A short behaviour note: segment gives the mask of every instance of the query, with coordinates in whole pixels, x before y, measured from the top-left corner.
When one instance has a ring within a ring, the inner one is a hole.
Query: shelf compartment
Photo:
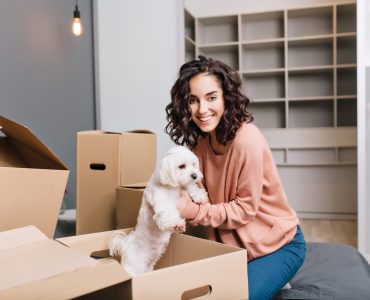
[[[272,103],[264,102],[251,102],[248,106],[248,110],[253,114],[254,118],[254,122],[258,127],[263,128],[285,128],[285,102],[270,102]]]
[[[316,100],[312,101],[289,101],[288,128],[323,127],[332,127],[334,123],[334,105],[333,101],[329,100]]]
[[[330,214],[341,213],[356,213],[357,209],[357,170],[356,165],[324,165],[320,166],[283,166],[279,167],[279,173],[289,201],[294,209],[298,212],[326,213]],[[305,194],[301,191],[307,191]]]
[[[357,161],[357,147],[339,147],[338,150],[338,162],[349,162],[356,163]]]
[[[333,69],[323,69],[321,70],[313,70],[302,72],[301,71],[297,72],[290,71],[288,74],[288,88],[289,98],[302,97],[333,96]]]
[[[286,150],[284,149],[271,149],[272,154],[274,158],[275,163],[278,164],[282,164],[286,163]]]
[[[357,90],[357,71],[355,67],[351,68],[338,68],[337,71],[337,95],[355,95]]]
[[[284,44],[282,41],[277,43],[250,44],[242,46],[242,71],[250,70],[273,69],[284,68]]]
[[[326,34],[333,34],[333,7],[320,7],[318,8],[313,8],[290,10],[288,12],[288,37],[310,36]]]
[[[198,19],[198,29],[197,33],[198,43],[201,44],[225,43],[230,42],[238,42],[238,16],[224,16],[220,17],[202,18]]]
[[[324,38],[326,39],[314,40],[316,41],[308,40],[297,40],[288,42],[288,67],[299,67],[312,66],[333,65],[333,38]]]
[[[185,30],[185,37],[187,37],[194,41],[195,39],[195,21],[192,15],[186,10],[184,10],[184,14]]]
[[[337,126],[341,127],[350,126],[357,126],[357,103],[356,99],[338,99],[337,102]]]
[[[354,64],[357,62],[356,49],[356,36],[344,36],[342,37],[337,37],[337,64]]]
[[[276,11],[278,12],[259,13],[255,14],[241,15],[241,42],[269,39],[280,38],[284,37],[284,11]]]
[[[337,8],[337,31],[338,33],[351,32],[356,32],[356,5],[354,4],[346,4],[344,5],[338,5]]]
[[[195,59],[195,45],[187,39],[185,39],[185,62],[187,62]]]
[[[227,64],[233,68],[237,70],[239,70],[238,48],[238,45],[231,45],[227,46],[209,46],[199,47],[199,54],[206,56],[207,58],[210,57],[214,59],[215,60],[219,60]]]
[[[336,163],[336,153],[335,148],[317,148],[315,149],[288,149],[287,156],[287,164],[321,164]]]
[[[247,75],[243,75],[243,84],[244,90],[248,96],[252,99],[257,99],[280,98],[285,98],[285,85],[284,74],[266,74],[260,73],[262,74]]]

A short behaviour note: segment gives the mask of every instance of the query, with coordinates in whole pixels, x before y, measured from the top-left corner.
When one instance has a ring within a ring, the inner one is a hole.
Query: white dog
[[[203,176],[199,169],[199,163],[197,157],[189,150],[182,146],[175,146],[167,152],[157,166],[147,185],[143,195],[142,202],[137,221],[136,227],[130,234],[118,233],[114,235],[110,243],[110,256],[120,255],[123,268],[132,276],[140,274],[148,271],[152,271],[154,266],[161,256],[165,251],[170,239],[171,234],[176,231],[181,232],[185,231],[185,220],[181,217],[176,205],[179,202],[181,189],[185,189],[196,204],[208,202],[208,196],[206,191],[198,187],[196,183],[200,181]]]

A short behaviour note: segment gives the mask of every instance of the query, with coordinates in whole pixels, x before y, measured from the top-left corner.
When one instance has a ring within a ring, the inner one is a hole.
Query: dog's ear
[[[176,177],[175,162],[172,156],[173,155],[167,155],[162,158],[162,159],[157,167],[157,171],[156,169],[158,181],[163,185],[167,185],[172,187],[176,187],[178,185],[177,182]]]

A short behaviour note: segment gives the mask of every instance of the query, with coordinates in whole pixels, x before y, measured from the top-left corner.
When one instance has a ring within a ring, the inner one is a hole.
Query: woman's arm
[[[217,199],[212,199],[214,204],[209,203],[201,204],[194,203],[186,192],[182,192],[182,199],[181,206],[179,207],[182,217],[188,219],[190,223],[195,226],[200,224],[201,225],[224,229],[235,229],[240,227],[252,220],[255,216],[259,206],[264,182],[263,181],[263,143],[260,143],[259,139],[253,139],[253,142],[243,143],[243,150],[237,158],[237,163],[241,166],[239,174],[233,174],[237,179],[236,195],[235,199],[223,199],[223,201],[214,201]]]

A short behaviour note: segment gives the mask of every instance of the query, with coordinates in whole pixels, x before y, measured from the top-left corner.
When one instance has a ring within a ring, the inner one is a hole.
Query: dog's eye
[[[186,164],[182,164],[178,167],[181,169],[182,169],[186,168]]]

